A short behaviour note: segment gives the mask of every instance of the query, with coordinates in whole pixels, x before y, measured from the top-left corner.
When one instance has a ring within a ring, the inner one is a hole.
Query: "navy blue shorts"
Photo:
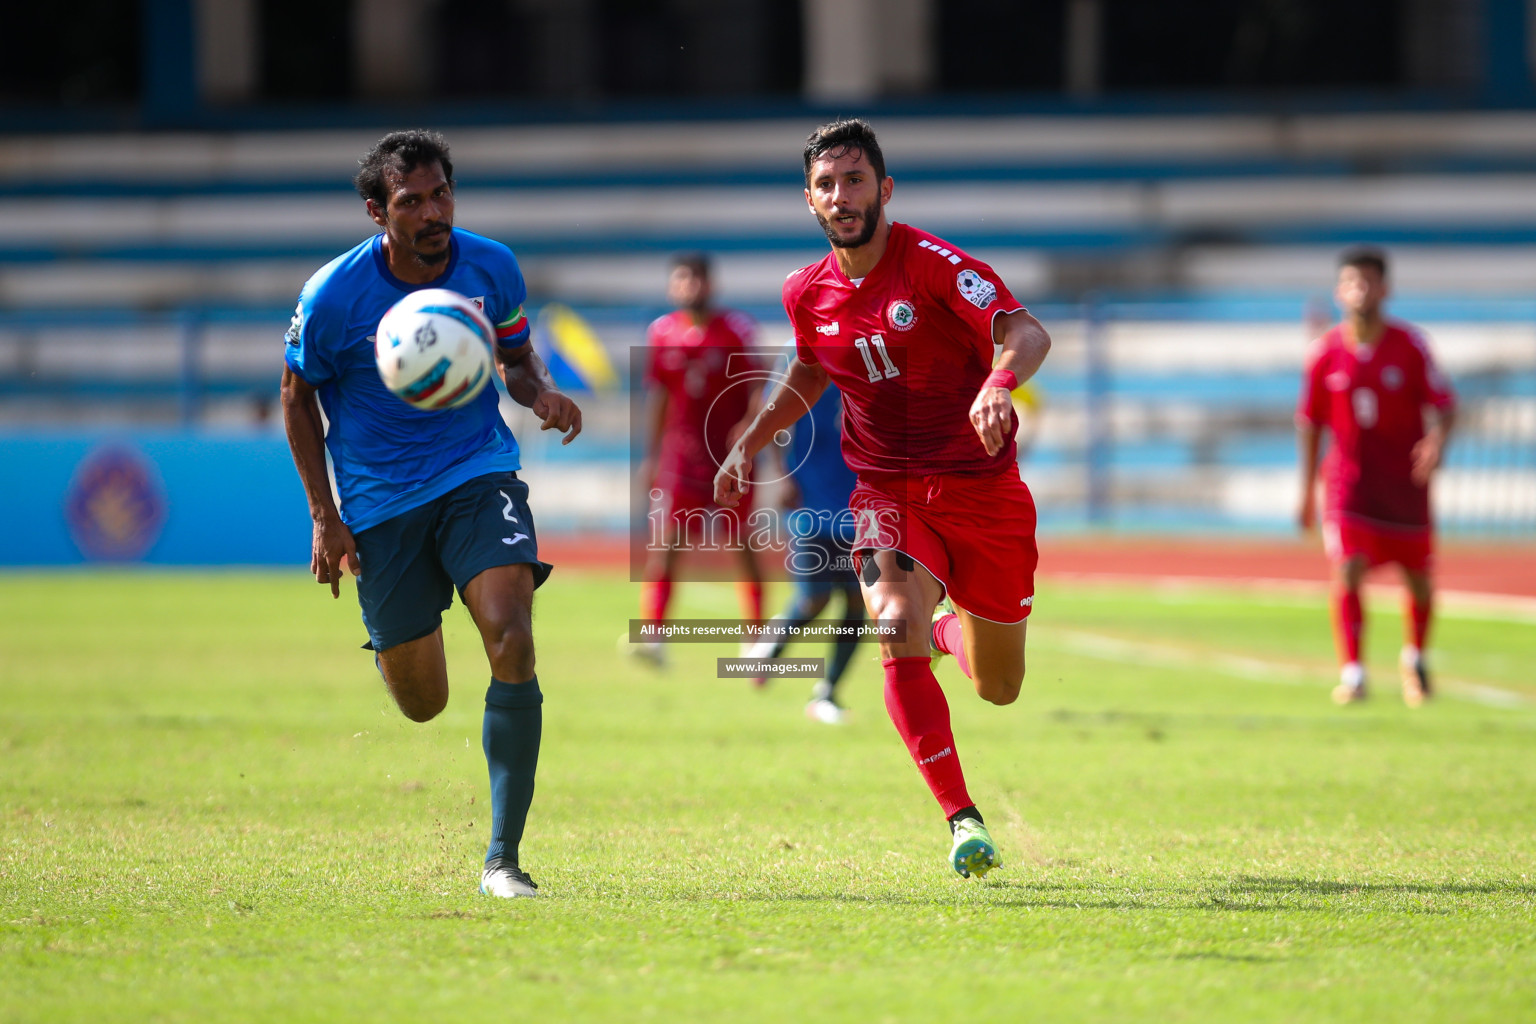
[[[484,570],[510,564],[531,564],[536,588],[546,580],[553,567],[539,560],[533,519],[526,502],[528,487],[512,472],[498,472],[472,479],[442,496],[354,535],[362,571],[356,582],[360,606],[373,649],[382,650],[432,634],[440,625],[442,612],[450,607],[455,588],[462,599],[465,585]]]

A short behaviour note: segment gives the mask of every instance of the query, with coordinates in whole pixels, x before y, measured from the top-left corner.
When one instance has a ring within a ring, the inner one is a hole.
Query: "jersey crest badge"
[[[957,286],[960,294],[964,299],[980,309],[984,309],[993,302],[997,294],[995,286],[975,271],[968,268],[961,271],[957,277]]]
[[[302,300],[297,306],[291,319],[289,327],[285,335],[285,342],[287,346],[298,346],[301,339],[303,320],[304,321]]]
[[[1403,372],[1399,366],[1390,365],[1383,368],[1381,372],[1381,380],[1384,387],[1390,391],[1397,391],[1403,385]]]
[[[914,306],[909,300],[899,299],[892,302],[889,306],[886,313],[888,322],[893,329],[899,331],[908,331],[918,322]]]

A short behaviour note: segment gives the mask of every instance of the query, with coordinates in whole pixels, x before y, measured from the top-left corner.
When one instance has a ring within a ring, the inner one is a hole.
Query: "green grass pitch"
[[[1536,625],[1515,617],[1445,617],[1433,642],[1446,696],[1412,713],[1395,696],[1396,608],[1368,608],[1374,700],[1335,709],[1327,616],[1316,598],[1205,590],[1041,584],[1024,696],[1009,709],[981,703],[949,663],[939,662],[970,784],[1007,864],[981,883],[949,872],[944,824],[884,715],[873,647],[860,656],[845,686],[853,721],[838,730],[804,720],[805,681],[781,681],[763,693],[713,676],[718,647],[676,646],[665,674],[616,657],[615,640],[635,607],[635,589],[614,575],[557,572],[535,608],[546,721],[540,782],[522,858],[549,898],[496,903],[475,892],[487,827],[479,728],[486,669],[468,618],[456,607],[446,624],[455,692],[438,721],[413,726],[393,709],[368,657],[350,588],[337,603],[296,573],[124,573],[0,574],[0,1021],[701,1020],[1500,1021],[1536,1019]],[[736,614],[726,586],[680,585],[679,615]]]

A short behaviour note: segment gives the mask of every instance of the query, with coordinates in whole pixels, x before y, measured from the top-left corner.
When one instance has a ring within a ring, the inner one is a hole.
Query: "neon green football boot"
[[[981,821],[967,817],[955,823],[953,831],[954,844],[950,856],[950,862],[955,871],[963,877],[982,877],[992,869],[1001,866],[1000,856],[986,827]]]
[[[938,657],[947,656],[948,652],[938,649],[933,640],[933,629],[942,617],[956,612],[949,597],[946,593],[931,615],[929,642],[930,657]]]

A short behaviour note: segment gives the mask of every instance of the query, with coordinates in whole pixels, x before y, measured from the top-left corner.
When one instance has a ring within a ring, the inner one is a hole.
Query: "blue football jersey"
[[[850,494],[856,482],[856,476],[847,466],[841,451],[842,400],[838,388],[830,384],[808,414],[800,418],[794,426],[787,457],[801,496],[800,506],[833,517],[846,511]]]
[[[527,288],[512,251],[502,244],[454,227],[447,270],[427,285],[414,285],[400,280],[389,271],[379,234],[322,267],[305,285],[285,341],[287,367],[316,389],[328,423],[326,439],[339,495],[341,518],[354,533],[439,497],[475,476],[520,468],[518,443],[498,410],[499,391],[487,386],[475,400],[456,410],[418,411],[386,388],[377,371],[373,338],[383,314],[407,293],[424,288],[447,288],[476,301],[497,328],[498,344],[509,349],[528,343],[529,327],[522,310]]]

